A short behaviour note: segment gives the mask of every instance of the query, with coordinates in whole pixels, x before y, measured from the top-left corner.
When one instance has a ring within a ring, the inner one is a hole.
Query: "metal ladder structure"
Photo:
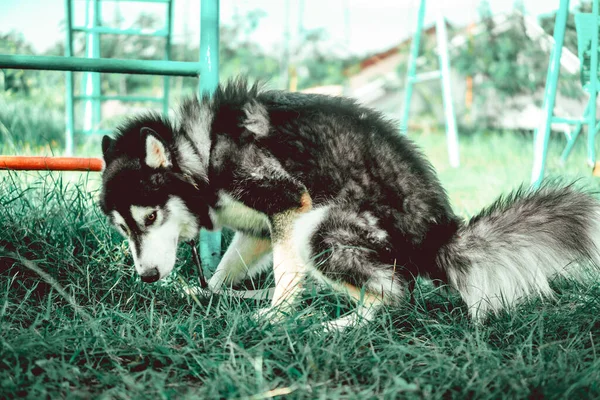
[[[165,5],[165,27],[157,30],[139,29],[122,29],[103,26],[101,18],[103,2],[107,1],[118,2],[123,0],[85,0],[85,24],[81,26],[73,26],[73,0],[69,0],[70,4],[66,8],[67,27],[66,32],[68,42],[72,50],[73,32],[84,32],[86,36],[85,54],[87,58],[100,59],[100,40],[102,34],[129,35],[165,38],[164,61],[170,61],[171,49],[173,6],[174,0],[133,0],[138,3],[159,3]],[[102,95],[101,90],[100,74],[95,72],[86,72],[81,86],[83,94],[75,95],[73,86],[67,92],[67,104],[71,107],[75,107],[76,102],[81,101],[84,107],[83,129],[75,130],[74,110],[68,113],[68,132],[71,132],[71,137],[66,139],[65,153],[69,156],[73,154],[73,135],[90,134],[104,134],[108,131],[98,129],[101,119],[101,105],[104,100],[117,100],[127,102],[147,102],[162,103],[163,113],[168,113],[169,107],[169,76],[163,76],[163,95],[159,97],[122,95],[110,96]]]
[[[411,44],[411,50],[408,64],[405,93],[401,124],[401,130],[405,135],[408,131],[408,124],[411,98],[414,84],[435,79],[441,79],[446,126],[446,131],[449,160],[451,167],[458,167],[460,164],[458,138],[454,108],[452,101],[450,74],[450,68],[446,22],[442,9],[442,0],[436,0],[436,29],[438,53],[440,69],[438,70],[417,74],[417,60],[419,56],[419,49],[420,45],[426,6],[426,0],[420,0],[417,21],[417,28]]]
[[[199,60],[195,62],[186,62],[163,60],[144,60],[73,57],[72,34],[68,33],[65,45],[65,56],[39,56],[4,54],[0,54],[0,68],[66,71],[66,93],[73,93],[73,71],[104,73],[125,73],[132,74],[199,77],[199,91],[200,95],[213,93],[219,83],[219,0],[201,0],[200,5],[200,53]],[[203,264],[207,267],[214,269],[221,255],[221,232],[202,232],[200,243]],[[73,109],[74,96],[66,96],[66,126],[65,139],[71,146],[74,132],[72,121],[74,120]],[[66,16],[72,16],[72,0],[64,0]],[[67,18],[67,32],[72,32],[73,28],[71,18]],[[107,28],[97,26],[91,30],[100,33]],[[101,96],[91,96],[91,100],[101,100]],[[155,2],[164,2],[164,0],[149,0]],[[96,165],[93,159],[89,159],[91,164]],[[87,170],[99,170],[94,167]],[[94,0],[98,3],[103,0]]]
[[[567,118],[554,116],[554,109],[560,71],[560,64],[569,9],[569,0],[560,0],[559,8],[555,17],[554,34],[554,44],[550,57],[547,74],[543,106],[543,116],[534,138],[534,158],[531,181],[534,188],[540,187],[544,176],[551,127],[552,123],[564,123],[576,126],[575,130],[568,136],[568,143],[561,157],[563,163],[568,156],[584,124],[588,126],[587,161],[591,168],[596,166],[595,138],[600,127],[597,123],[596,112],[596,100],[600,84],[598,74],[598,49],[600,20],[599,13],[599,0],[592,0],[592,13],[581,13],[575,14],[578,40],[578,53],[581,65],[581,82],[585,90],[589,95],[588,104],[581,118]]]

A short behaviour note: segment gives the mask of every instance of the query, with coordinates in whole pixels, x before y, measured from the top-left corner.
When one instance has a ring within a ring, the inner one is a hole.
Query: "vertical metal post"
[[[98,98],[85,100],[84,105],[84,122],[83,127],[84,131],[92,131],[100,121],[100,103]],[[86,28],[94,28],[98,26],[100,21],[100,7],[99,0],[86,0]],[[86,73],[84,76],[84,89],[86,96],[95,97],[100,96],[100,77],[98,73]],[[86,57],[91,58],[99,58],[100,54],[98,33],[94,32],[86,32]]]
[[[567,144],[564,149],[560,159],[561,163],[565,163],[581,131],[582,127],[582,121],[576,124],[575,128],[568,139]],[[589,100],[584,111],[584,118],[587,119],[588,114],[590,107],[592,103]]]
[[[211,94],[217,87],[219,80],[219,0],[201,0],[200,21],[201,21],[200,32],[200,71],[199,87],[200,95]],[[221,232],[214,232],[202,231],[200,239],[200,247],[202,262],[205,266],[212,269],[216,268],[221,256]]]
[[[595,33],[592,37],[591,46],[591,57],[590,80],[589,101],[591,105],[587,115],[588,133],[588,162],[590,166],[595,166],[596,159],[595,150],[596,124],[596,104],[598,77],[598,23],[599,17],[598,0],[593,0],[592,11],[595,29]]]
[[[448,50],[448,43],[446,25],[442,10],[443,5],[442,0],[438,0],[436,18],[436,29],[440,68],[443,93],[443,102],[445,115],[446,125],[447,144],[449,157],[449,162],[452,167],[458,167],[460,163],[459,158],[459,149],[455,115],[453,105],[450,79],[450,66]]]
[[[94,129],[99,129],[101,117],[101,101],[97,97],[101,95],[100,73],[95,73],[92,75],[93,91],[93,95],[97,98],[93,100],[93,119]],[[101,0],[94,0],[94,27],[97,27],[101,25]],[[93,57],[96,58],[100,58],[100,34],[95,33],[93,37],[94,42]]]
[[[416,64],[419,53],[420,43],[426,4],[426,0],[421,0],[419,7],[417,21],[417,28],[411,44],[411,49],[409,58],[405,89],[405,93],[402,116],[401,123],[401,133],[406,134],[408,130],[408,122],[410,109],[410,105],[415,77],[416,77]]]
[[[167,32],[165,48],[165,60],[170,61],[171,57],[172,25],[173,11],[174,4],[174,0],[170,0],[166,7],[168,7],[166,21],[165,23]],[[166,75],[163,79],[163,114],[167,115],[169,111],[170,82],[170,78]]]
[[[283,89],[289,89],[290,83],[290,47],[291,35],[290,30],[291,16],[290,0],[284,0],[285,14],[284,27],[283,48],[281,64],[281,70],[280,74],[283,85]]]
[[[535,189],[540,186],[543,178],[547,155],[547,150],[554,109],[560,66],[565,31],[568,13],[569,0],[560,0],[559,10],[556,15],[554,30],[554,45],[551,54],[548,68],[544,99],[542,120],[538,129],[536,130],[534,138],[534,160],[532,174],[532,185]]]
[[[212,93],[217,87],[219,80],[219,0],[203,0],[201,3],[201,14],[200,18],[201,22],[200,37],[200,85],[199,89],[201,94]]]
[[[65,86],[66,90],[65,99],[65,156],[72,156],[74,144],[73,138],[74,128],[73,83],[73,72],[68,70],[65,74],[66,81]],[[65,55],[67,57],[73,57],[72,34],[72,7],[71,0],[65,0],[65,6],[66,22],[65,26],[66,32]]]

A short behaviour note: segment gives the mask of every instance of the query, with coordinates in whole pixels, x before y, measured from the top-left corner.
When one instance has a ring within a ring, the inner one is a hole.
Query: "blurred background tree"
[[[479,16],[484,28],[482,32],[468,38],[467,45],[459,48],[452,60],[452,66],[465,76],[480,77],[484,88],[492,86],[500,96],[511,96],[524,93],[532,93],[544,85],[548,59],[548,55],[537,43],[528,36],[524,21],[523,6],[522,2],[515,2],[513,12],[507,16],[509,28],[499,31],[487,0],[483,0],[478,7]]]

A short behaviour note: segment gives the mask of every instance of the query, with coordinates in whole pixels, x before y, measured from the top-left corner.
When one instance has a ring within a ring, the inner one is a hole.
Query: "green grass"
[[[14,96],[14,98],[6,94],[0,93],[0,144],[1,154],[34,153],[42,153],[47,154],[57,150],[61,151],[64,146],[65,119],[63,110],[51,104],[40,105],[33,102],[29,99]]]
[[[308,289],[296,317],[274,327],[254,319],[255,310],[265,304],[222,297],[196,299],[182,295],[182,282],[195,280],[187,248],[181,249],[178,273],[164,283],[144,286],[134,274],[127,246],[109,226],[96,205],[97,175],[8,173],[0,174],[0,398],[28,397],[33,398],[175,398],[311,398],[523,398],[528,397],[581,398],[600,397],[600,285],[580,286],[570,282],[556,283],[556,300],[533,300],[508,313],[493,317],[482,326],[469,323],[464,306],[456,294],[422,282],[417,287],[416,304],[382,310],[376,323],[339,333],[323,333],[320,322],[348,309],[346,299]],[[434,161],[458,211],[467,217],[500,194],[528,180],[531,166],[531,140],[514,135],[484,134],[461,138],[462,167],[456,170],[448,167],[443,135],[414,137]],[[581,146],[563,171],[556,162],[561,146],[556,140],[551,149],[550,172],[572,178],[588,174]],[[597,185],[593,179],[585,178],[585,185]]]

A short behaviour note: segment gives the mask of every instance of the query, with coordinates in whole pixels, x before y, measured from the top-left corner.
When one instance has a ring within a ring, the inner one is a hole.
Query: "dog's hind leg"
[[[247,277],[258,273],[270,264],[271,258],[271,241],[267,238],[259,238],[245,234],[240,232],[236,232],[233,239],[208,284],[211,291],[216,292],[224,286],[229,287],[238,283]]]
[[[360,323],[365,323],[373,320],[378,309],[385,304],[385,298],[383,294],[375,294],[370,291],[360,289],[347,283],[338,284],[334,284],[331,286],[351,296],[357,303],[356,310],[348,315],[329,322],[326,324],[326,328],[331,331],[342,330],[350,326],[354,326]]]
[[[280,312],[284,312],[288,311],[294,299],[296,298],[302,287],[302,282],[307,272],[306,263],[299,254],[298,248],[295,243],[294,230],[295,223],[305,215],[312,213],[312,201],[308,193],[304,193],[301,197],[300,202],[300,207],[282,212],[274,215],[271,219],[272,228],[273,256],[273,267],[275,282],[275,289],[270,309],[263,311],[263,313],[267,313],[274,309]]]
[[[306,263],[310,265],[318,277],[324,278],[335,289],[348,294],[357,302],[356,312],[326,324],[329,329],[342,329],[348,326],[372,320],[379,306],[400,303],[406,284],[399,274],[396,274],[391,248],[389,244],[387,232],[379,226],[377,218],[370,212],[355,212],[339,206],[320,207],[296,221],[294,233],[295,241],[299,248],[299,252]]]

